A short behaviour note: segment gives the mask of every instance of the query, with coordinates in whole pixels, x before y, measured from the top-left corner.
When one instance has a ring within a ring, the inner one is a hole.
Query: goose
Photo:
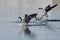
[[[43,10],[44,13],[40,19],[37,20],[41,20],[44,16],[48,17],[47,11],[48,12],[57,6],[59,4],[56,4],[52,6],[50,5],[48,5],[44,8],[37,8]]]
[[[36,18],[37,14],[38,13],[35,13],[33,14],[28,15],[26,13],[24,19],[20,18],[22,17],[18,17],[22,22],[24,20],[26,24],[30,22],[31,19]]]
[[[48,12],[57,6],[59,4],[56,4],[52,6],[51,5],[47,5],[44,9],[46,12]],[[37,8],[39,9],[43,9],[44,8]]]
[[[25,14],[25,16],[23,20],[21,17],[17,17],[21,20],[22,24],[22,27],[25,33],[27,34],[31,34],[31,33],[30,29],[25,25],[28,24],[32,18],[36,18],[37,14],[38,13],[36,13],[29,15]]]

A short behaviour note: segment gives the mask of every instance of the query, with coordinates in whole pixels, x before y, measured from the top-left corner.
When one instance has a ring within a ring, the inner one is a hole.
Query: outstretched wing
[[[36,13],[29,15],[29,17],[33,18],[37,16],[37,13]]]
[[[51,7],[49,4],[45,9],[46,13],[47,12],[56,7],[58,4],[55,5]]]
[[[35,14],[32,14],[28,16],[27,17],[25,20],[26,23],[29,23],[31,19],[36,17],[37,15],[37,13],[33,13]]]

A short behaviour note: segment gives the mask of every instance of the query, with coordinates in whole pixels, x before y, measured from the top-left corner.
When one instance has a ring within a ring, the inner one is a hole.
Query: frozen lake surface
[[[31,32],[31,34],[27,35],[29,34],[24,34],[24,32],[21,32],[21,28],[20,23],[16,22],[16,23],[13,22],[17,21],[19,16],[23,18],[25,14],[29,14],[27,15],[34,13],[38,13],[38,17],[40,17],[44,12],[42,10],[38,10],[38,8],[41,8],[39,7],[43,8],[47,7],[46,6],[50,4],[50,5],[54,4],[55,5],[57,1],[58,4],[59,5],[48,13],[49,19],[60,19],[60,1],[58,0],[59,1],[55,0],[0,0],[0,40],[60,40],[60,22],[47,22],[49,23],[45,26],[30,26],[29,28]],[[55,1],[56,1],[56,2],[55,3]],[[53,2],[53,3],[52,4],[52,2]],[[43,3],[44,3],[44,4],[43,5]]]
[[[13,23],[13,21],[17,21],[18,19],[14,17],[4,16],[0,16],[0,40],[60,40],[60,22],[48,22],[47,26],[32,26],[28,28],[31,30],[31,34],[27,35],[29,34],[24,34],[24,32],[20,32],[21,30],[21,28],[20,23]]]

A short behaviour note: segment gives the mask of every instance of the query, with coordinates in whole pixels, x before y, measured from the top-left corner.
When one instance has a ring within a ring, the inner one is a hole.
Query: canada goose
[[[25,14],[25,16],[23,20],[21,17],[17,17],[24,23],[22,23],[22,27],[24,31],[24,33],[29,34],[31,34],[31,32],[27,26],[26,27],[27,22],[28,24],[32,18],[36,18],[37,14],[38,13],[36,13],[29,15]]]
[[[52,9],[56,7],[58,4],[56,4],[52,6],[49,5],[44,8],[45,11],[48,12]],[[40,9],[44,9],[42,8],[37,8]]]
[[[49,5],[44,8],[39,8],[37,9],[42,9],[44,13],[40,19],[40,21],[43,17],[44,16],[48,17],[47,11],[48,12],[57,6],[59,4],[56,4],[52,6]]]
[[[21,21],[24,20],[25,20],[26,23],[29,23],[32,18],[36,18],[37,14],[38,13],[36,13],[29,15],[25,14],[25,15],[24,19],[23,19],[20,17],[18,17]]]

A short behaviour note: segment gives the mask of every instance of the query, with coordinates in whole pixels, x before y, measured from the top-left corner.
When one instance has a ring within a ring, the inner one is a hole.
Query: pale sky
[[[0,0],[0,15],[6,15],[6,16],[9,15],[10,16],[11,15],[11,18],[14,14],[17,14],[15,15],[17,17],[17,16],[22,16],[23,18],[24,14],[32,14],[32,13],[38,13],[40,16],[41,12],[40,12],[41,10],[38,10],[39,7],[42,7],[43,8],[46,7],[47,5],[49,5],[49,4],[52,5],[52,4],[55,4],[58,3],[60,5],[59,3],[60,3],[59,0],[54,2],[54,0]],[[53,16],[51,13],[54,13],[52,12],[54,9],[53,10],[49,12],[49,16]],[[57,9],[58,11],[57,12],[55,11],[56,14],[58,12],[59,15],[59,8],[60,8],[60,6],[58,6],[58,9]],[[56,9],[56,8],[55,9]],[[55,14],[54,14],[55,15]]]

